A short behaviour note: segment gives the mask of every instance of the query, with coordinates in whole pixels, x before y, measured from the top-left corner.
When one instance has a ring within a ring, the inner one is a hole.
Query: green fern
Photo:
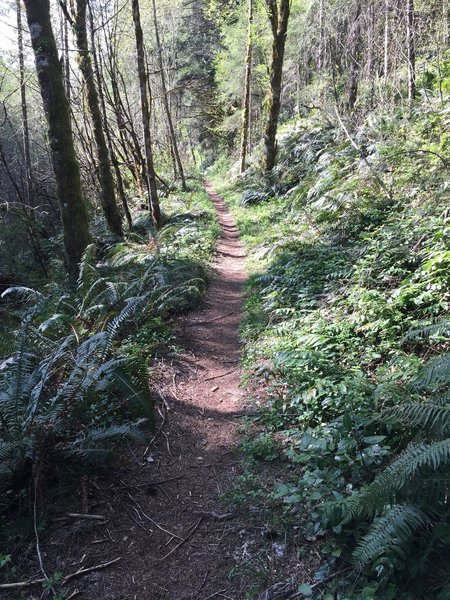
[[[434,401],[432,402],[407,402],[386,410],[383,414],[383,421],[387,423],[400,423],[413,429],[434,430],[438,436],[444,436],[450,434],[450,405]]]
[[[402,454],[397,458],[382,472],[376,477],[374,481],[360,492],[349,499],[344,506],[343,521],[348,522],[358,517],[370,517],[383,510],[385,506],[395,503],[415,479],[430,472],[435,472],[442,467],[448,467],[450,463],[450,438],[431,443],[422,442],[410,444]],[[445,494],[447,486],[442,490]]]
[[[365,536],[358,543],[353,553],[353,562],[358,569],[362,569],[371,563],[382,554],[391,553],[402,555],[406,555],[413,536],[421,529],[425,528],[430,522],[426,514],[418,507],[408,504],[398,504],[388,508],[384,514],[376,519]]]

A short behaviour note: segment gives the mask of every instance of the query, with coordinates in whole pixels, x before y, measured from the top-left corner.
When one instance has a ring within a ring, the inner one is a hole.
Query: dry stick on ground
[[[206,378],[202,381],[210,381],[215,379],[224,377],[238,370],[239,369],[235,368],[222,374]]]
[[[102,515],[93,514],[75,513],[68,512],[65,516],[76,519],[83,519],[101,521],[106,521],[107,519],[108,518]]]
[[[216,318],[212,319],[208,321],[191,321],[191,324],[194,325],[199,325],[208,324],[222,319],[232,315],[235,314],[236,311],[232,311],[224,315],[222,315]]]
[[[200,585],[196,590],[196,591],[192,593],[190,597],[193,599],[191,600],[196,600],[198,597],[199,592],[202,590],[205,585],[206,582],[209,574],[210,573],[210,569],[209,568],[206,572],[201,584]]]
[[[178,476],[171,477],[164,479],[156,480],[141,484],[131,484],[127,485],[121,480],[122,485],[122,489],[139,488],[151,487],[155,487],[162,484],[173,481],[181,479],[185,477],[183,474]]]
[[[157,560],[157,564],[161,563],[163,561],[175,552],[185,543],[191,538],[194,533],[198,528],[203,520],[203,517],[200,517],[196,523],[194,525],[191,530],[189,534],[184,538],[169,552],[162,558],[158,561]]]
[[[230,512],[221,514],[216,512],[217,511],[203,511],[199,510],[197,511],[192,511],[193,514],[200,515],[204,517],[210,517],[216,520],[221,521],[230,519],[235,517],[237,515],[233,512]]]
[[[106,568],[111,565],[116,563],[121,560],[121,556],[114,559],[105,563],[101,563],[92,567],[81,569],[73,573],[68,575],[61,580],[61,585],[64,585],[73,579],[80,576],[88,573]],[[45,583],[48,579],[40,578],[42,579],[37,579],[26,582],[18,582],[14,583],[0,584],[0,589],[22,589]]]
[[[206,598],[203,600],[209,600],[217,596],[223,595],[223,594],[231,589],[232,588],[225,588],[227,589],[220,590],[210,595]]]

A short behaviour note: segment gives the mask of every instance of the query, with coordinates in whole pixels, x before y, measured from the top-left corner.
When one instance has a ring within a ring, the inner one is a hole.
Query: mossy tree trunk
[[[253,0],[248,0],[248,22],[247,47],[245,65],[244,90],[243,99],[243,109],[241,131],[240,162],[240,173],[245,172],[248,144],[250,121],[250,106],[251,84],[252,51],[253,51],[252,27],[253,19]]]
[[[25,188],[26,203],[31,209],[33,206],[32,195],[33,179],[31,158],[27,100],[25,74],[23,43],[22,14],[21,0],[16,0],[17,26],[17,35],[19,66],[19,75],[21,106],[22,128],[23,147],[26,171]],[[34,211],[32,209],[29,214],[34,221]]]
[[[408,75],[408,98],[411,104],[414,101],[416,94],[415,50],[415,29],[414,0],[406,0],[406,22],[407,44]]]
[[[101,203],[108,226],[111,232],[119,237],[123,236],[121,216],[117,206],[113,175],[112,175],[110,158],[105,136],[95,78],[88,41],[86,20],[87,0],[77,0],[73,15],[69,14],[67,7],[62,3],[63,9],[73,28],[78,54],[78,63],[86,90],[86,95],[93,128],[101,191]]]
[[[147,92],[147,75],[143,34],[140,17],[139,0],[132,0],[133,22],[134,20],[136,46],[137,66],[139,81],[143,130],[144,139],[145,161],[145,178],[148,190],[149,198],[149,206],[155,228],[159,228],[161,219],[158,195],[156,184],[156,176],[154,168],[152,146],[150,130],[150,109],[149,100]]]
[[[59,58],[51,23],[49,0],[24,0],[39,83],[45,113],[48,125],[48,132],[59,203],[63,226],[65,247],[67,256],[69,276],[72,282],[76,281],[79,267],[84,251],[90,240],[87,211],[82,196],[79,166],[75,152],[68,101],[65,94],[62,68]]]
[[[103,73],[101,71],[95,44],[95,33],[93,16],[91,8],[89,10],[89,21],[93,64],[96,80],[101,112],[108,149],[112,165],[113,166],[116,179],[116,184],[118,195],[122,204],[124,213],[129,229],[132,229],[132,219],[125,191],[121,169],[112,142],[111,131],[108,125],[107,113],[103,89],[104,83]]]
[[[170,106],[163,58],[162,49],[160,38],[156,4],[155,0],[152,0],[153,13],[154,19],[154,26],[156,42],[156,48],[158,56],[158,63],[160,74],[162,93],[162,99],[166,115],[171,144],[178,171],[181,181],[183,191],[186,191],[187,187],[186,182],[183,165],[181,159],[174,125]]]
[[[349,35],[349,38],[347,43],[349,50],[349,75],[347,87],[348,93],[347,107],[349,111],[353,110],[356,103],[358,92],[358,84],[361,61],[360,53],[361,49],[361,22],[361,2],[358,0],[355,7],[355,14]]]
[[[266,0],[266,2],[272,33],[272,55],[270,69],[270,86],[268,104],[268,116],[266,125],[264,138],[265,146],[265,155],[264,168],[266,172],[271,170],[274,167],[276,158],[276,136],[281,104],[281,98],[282,78],[285,48],[290,10],[290,0],[279,0],[279,7],[278,0]]]

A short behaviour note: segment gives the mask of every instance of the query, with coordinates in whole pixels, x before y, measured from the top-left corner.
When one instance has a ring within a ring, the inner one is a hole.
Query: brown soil
[[[239,575],[230,579],[230,571],[249,555],[249,550],[261,543],[261,533],[240,515],[229,512],[221,497],[241,469],[237,449],[239,416],[244,413],[245,391],[241,388],[240,351],[238,328],[242,310],[245,254],[232,215],[207,182],[206,187],[216,208],[222,231],[218,244],[213,280],[201,305],[185,317],[181,325],[180,342],[185,351],[178,360],[161,359],[155,367],[153,380],[161,401],[158,408],[160,419],[155,438],[147,450],[132,448],[119,468],[114,481],[87,481],[87,492],[74,499],[73,512],[104,515],[105,522],[84,518],[63,518],[42,541],[43,560],[49,574],[58,571],[66,574],[121,558],[116,563],[74,579],[65,589],[77,599],[95,600],[205,600],[213,598],[244,599],[253,577]],[[35,550],[32,544],[23,560],[31,566],[36,564]]]

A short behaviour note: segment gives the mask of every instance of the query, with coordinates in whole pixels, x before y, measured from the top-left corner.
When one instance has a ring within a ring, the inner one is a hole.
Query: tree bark
[[[352,111],[356,103],[358,91],[358,84],[360,65],[360,47],[361,43],[360,28],[361,4],[359,0],[356,5],[355,16],[352,29],[350,34],[350,38],[348,42],[350,57],[348,89],[348,96],[347,107],[349,111]]]
[[[265,146],[265,159],[264,168],[266,172],[270,171],[274,167],[276,158],[276,136],[281,103],[281,92],[283,67],[285,47],[290,9],[290,0],[279,0],[280,4],[278,8],[278,0],[266,0],[272,32],[272,54],[270,70],[270,80],[269,103],[268,117],[266,125],[264,138]]]
[[[149,101],[147,93],[147,72],[145,62],[145,53],[139,7],[139,0],[132,0],[133,21],[134,21],[136,45],[137,63],[140,93],[142,120],[144,139],[145,161],[145,178],[148,190],[149,198],[149,206],[154,225],[158,230],[161,218],[156,182],[156,177],[154,167],[152,145],[150,131],[150,112]]]
[[[101,191],[101,203],[108,226],[111,232],[119,237],[123,236],[121,216],[116,203],[115,188],[111,168],[110,158],[104,132],[99,100],[88,42],[86,19],[87,5],[87,0],[77,0],[74,14],[71,20],[76,41],[78,56],[78,63],[86,89],[87,102],[92,122],[99,173],[99,179]],[[66,8],[66,15],[71,18]]]
[[[383,76],[384,86],[386,87],[388,75],[389,61],[389,4],[390,0],[385,0],[384,9],[384,57]]]
[[[183,192],[187,189],[185,176],[183,167],[178,146],[177,139],[169,103],[167,86],[160,38],[156,4],[155,0],[152,0],[153,13],[154,19],[154,26],[156,42],[156,47],[160,72],[163,104],[165,109],[168,127],[173,151],[181,181]]]
[[[28,111],[26,93],[25,72],[24,63],[23,40],[22,15],[21,0],[16,0],[17,22],[17,36],[19,60],[19,75],[21,103],[22,131],[24,155],[26,172],[25,185],[25,196],[26,204],[31,208],[33,205],[32,196],[33,179],[30,146],[30,142],[28,118]],[[31,210],[30,215],[33,220],[34,212]]]
[[[416,84],[415,61],[415,29],[414,6],[414,0],[406,0],[406,20],[407,42],[408,77],[408,99],[411,104],[414,100],[416,95]]]
[[[69,279],[73,282],[77,280],[79,265],[86,247],[90,242],[87,210],[82,197],[79,165],[75,154],[69,107],[64,88],[63,75],[51,23],[49,0],[24,0],[40,89],[47,121],[50,146],[64,233],[64,243],[67,255]]]
[[[65,87],[67,98],[70,104],[71,96],[71,90],[70,69],[69,46],[69,29],[67,20],[62,14],[63,24],[63,55],[64,73],[64,77]]]
[[[89,16],[90,32],[92,52],[93,63],[97,86],[100,106],[102,118],[109,154],[115,175],[118,194],[121,201],[126,220],[130,230],[132,226],[132,219],[127,200],[124,188],[122,175],[118,161],[113,148],[111,136],[107,118],[106,108],[100,71],[100,66],[98,61],[95,43],[95,38],[93,16],[90,8]]]
[[[246,167],[246,163],[248,143],[250,122],[250,107],[251,85],[252,58],[253,44],[252,32],[253,16],[253,0],[248,0],[248,23],[247,46],[245,65],[245,71],[242,120],[241,140],[240,151],[240,173],[244,172]]]

